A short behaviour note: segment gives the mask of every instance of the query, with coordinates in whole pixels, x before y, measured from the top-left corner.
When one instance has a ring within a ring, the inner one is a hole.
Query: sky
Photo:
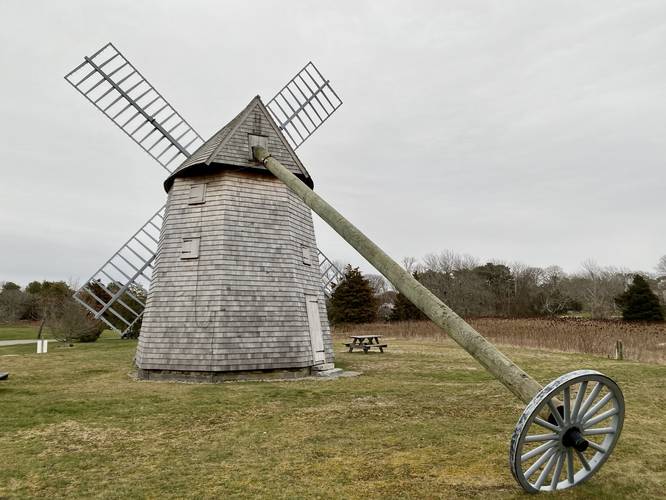
[[[316,190],[396,260],[449,250],[474,255],[482,261],[518,261],[535,266],[557,265],[574,273],[584,260],[650,272],[666,249],[666,64],[666,4],[662,1],[341,1],[331,2],[279,1],[45,1],[1,0],[0,35],[0,281],[61,280],[84,282],[166,200],[162,185],[166,172],[68,84],[62,76],[111,40],[203,137],[211,136],[259,93],[267,102],[309,59],[315,62],[345,103],[297,152],[314,179]],[[314,215],[318,245],[330,258],[373,269],[343,240]]]

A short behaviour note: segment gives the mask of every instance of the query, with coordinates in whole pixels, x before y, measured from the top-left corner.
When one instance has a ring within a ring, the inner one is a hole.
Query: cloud
[[[660,2],[416,2],[406,9],[396,2],[338,2],[326,5],[297,2],[230,4],[209,1],[181,2],[10,2],[3,6],[4,27],[0,35],[0,62],[5,70],[0,81],[0,147],[3,193],[0,204],[0,278],[22,282],[49,277],[86,279],[164,201],[162,169],[61,79],[68,70],[107,41],[113,41],[203,136],[213,133],[259,92],[266,100],[308,60],[315,61],[346,103],[299,151],[320,192],[396,259],[449,248],[488,259],[519,260],[534,265],[558,264],[572,271],[586,258],[636,269],[651,269],[666,250],[666,231],[662,231],[665,200],[666,69],[662,63],[666,34],[666,7]],[[334,233],[317,222],[318,244],[332,258],[361,263],[361,259]]]

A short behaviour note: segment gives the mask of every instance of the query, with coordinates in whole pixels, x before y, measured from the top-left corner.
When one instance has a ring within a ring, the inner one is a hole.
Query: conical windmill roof
[[[283,135],[260,98],[256,95],[240,113],[202,145],[169,176],[164,183],[166,191],[170,190],[176,177],[195,175],[208,175],[225,168],[260,170],[267,171],[263,165],[252,158],[249,136],[259,136],[265,138],[267,149],[272,155],[293,173],[299,177],[311,187],[313,186],[312,179],[293,149]]]

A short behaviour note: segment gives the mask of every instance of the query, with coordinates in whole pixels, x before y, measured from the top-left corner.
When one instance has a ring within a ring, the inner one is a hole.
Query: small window
[[[198,258],[199,256],[200,238],[184,238],[183,240],[181,254],[181,259],[191,259]]]
[[[302,246],[302,255],[303,263],[306,265],[310,266],[311,264],[311,260],[310,251],[309,247],[305,246]]]
[[[249,156],[250,159],[254,160],[254,157],[252,149],[255,146],[260,146],[264,148],[267,148],[268,137],[259,135],[252,134],[248,134]]]
[[[206,185],[207,184],[203,183],[190,184],[190,190],[188,202],[189,205],[197,204],[201,204],[205,202],[205,197]]]

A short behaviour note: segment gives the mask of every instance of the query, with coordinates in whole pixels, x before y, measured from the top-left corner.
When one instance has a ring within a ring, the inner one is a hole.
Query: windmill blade
[[[334,287],[343,278],[343,273],[338,268],[322,251],[318,249],[318,257],[321,274],[322,287],[325,295],[330,298]]]
[[[294,151],[306,140],[342,105],[342,101],[312,62],[308,62],[305,67],[301,70],[270,100],[266,106],[275,119],[279,127],[285,133]]]
[[[124,335],[133,327],[142,316],[152,275],[154,261],[157,250],[161,227],[164,219],[165,207],[163,206],[94,274],[74,293],[74,298],[98,319],[103,321],[112,329]]]
[[[109,43],[89,57],[84,57],[84,61],[65,76],[66,80],[163,167],[170,173],[174,170],[170,165],[178,165],[187,158],[203,143],[203,139],[142,75],[110,42]]]

